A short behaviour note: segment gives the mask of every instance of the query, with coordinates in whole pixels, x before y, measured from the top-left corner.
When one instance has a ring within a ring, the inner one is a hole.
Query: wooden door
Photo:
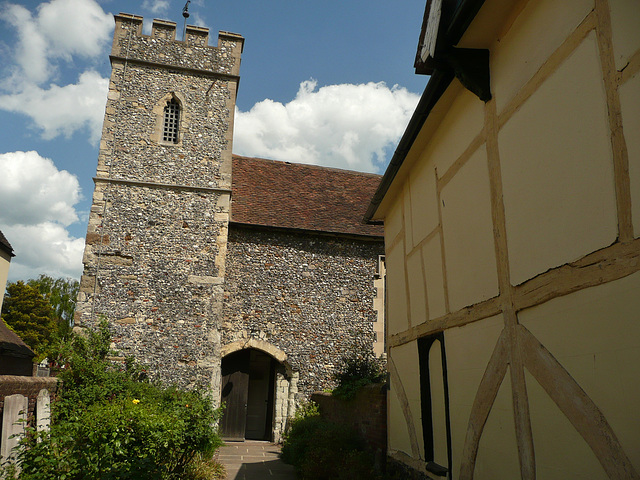
[[[222,437],[229,440],[244,440],[247,414],[247,405],[249,385],[250,361],[250,353],[247,349],[230,354],[222,359],[222,401],[226,406],[220,425]]]
[[[252,350],[250,356],[250,367],[249,390],[247,405],[247,415],[246,432],[245,437],[249,439],[263,440],[267,438],[267,421],[269,417],[268,410],[272,402],[269,402],[271,375],[271,357],[264,353]]]

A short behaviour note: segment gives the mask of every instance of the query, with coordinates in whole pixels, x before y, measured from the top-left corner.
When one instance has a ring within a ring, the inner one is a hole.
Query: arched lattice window
[[[174,98],[172,98],[164,108],[163,138],[164,142],[178,143],[178,137],[180,113],[180,103]]]

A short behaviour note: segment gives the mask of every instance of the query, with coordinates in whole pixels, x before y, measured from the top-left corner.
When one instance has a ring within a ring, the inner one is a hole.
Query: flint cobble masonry
[[[142,35],[142,17],[120,13],[117,17],[111,58],[112,68],[84,257],[84,267],[75,322],[81,326],[94,326],[102,318],[108,319],[115,347],[123,355],[134,355],[147,369],[152,378],[186,387],[201,385],[219,387],[220,348],[219,333],[222,302],[231,187],[231,148],[233,117],[243,39],[239,35],[220,33],[217,47],[208,46],[208,30],[196,27],[187,27],[187,42],[175,41],[175,23],[154,20],[151,36]],[[180,103],[179,135],[176,143],[163,141],[162,132],[164,108],[170,99]]]
[[[125,355],[133,355],[146,365],[154,377],[185,386],[193,386],[210,376],[206,371],[215,364],[216,351],[210,337],[219,327],[216,322],[221,294],[220,266],[216,262],[222,227],[215,219],[216,211],[208,211],[215,199],[192,192],[117,185],[113,187],[111,208],[118,213],[117,228],[106,228],[99,262],[100,290],[95,300],[94,309],[98,318],[102,315],[110,320],[115,348]],[[88,239],[100,242],[100,236]],[[87,294],[81,293],[80,298],[85,298]]]
[[[379,242],[324,236],[310,233],[300,234],[244,228],[232,224],[229,233],[222,332],[223,345],[252,338],[270,343],[286,353],[290,364],[299,373],[298,390],[304,396],[333,386],[332,375],[340,359],[345,353],[358,348],[370,348],[374,340],[373,323],[377,317],[373,309],[373,300],[377,293],[373,283],[377,257],[383,253],[383,245]]]

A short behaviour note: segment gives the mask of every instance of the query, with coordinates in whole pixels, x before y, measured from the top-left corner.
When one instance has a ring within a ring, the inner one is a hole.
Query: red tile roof
[[[362,219],[369,203],[379,184],[381,176],[373,174],[309,165],[238,156],[233,155],[231,221],[242,224],[307,230],[332,233],[373,236],[383,236],[383,226],[362,224]]]

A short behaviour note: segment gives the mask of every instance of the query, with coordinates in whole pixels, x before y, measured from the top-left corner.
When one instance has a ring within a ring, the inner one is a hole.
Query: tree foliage
[[[7,286],[7,294],[2,306],[2,318],[11,329],[16,332],[35,353],[38,360],[48,356],[52,347],[61,340],[68,338],[71,333],[71,323],[75,310],[76,301],[79,285],[78,281],[68,278],[59,278],[55,279],[46,275],[41,275],[36,279],[30,279],[26,283],[22,281],[10,282]]]
[[[2,318],[23,340],[36,354],[37,358],[43,358],[57,336],[57,325],[55,311],[47,299],[40,294],[38,290],[22,281],[18,281],[7,285],[7,293],[2,306]]]
[[[36,279],[27,280],[27,284],[35,288],[44,296],[48,298],[50,303],[54,309],[57,317],[65,320],[70,324],[73,318],[79,286],[79,281],[69,278],[55,278],[42,274]]]
[[[69,278],[55,278],[42,274],[36,279],[27,280],[27,284],[37,289],[49,302],[54,310],[58,325],[58,336],[65,339],[70,333],[75,311],[76,303],[79,287],[79,281]]]

